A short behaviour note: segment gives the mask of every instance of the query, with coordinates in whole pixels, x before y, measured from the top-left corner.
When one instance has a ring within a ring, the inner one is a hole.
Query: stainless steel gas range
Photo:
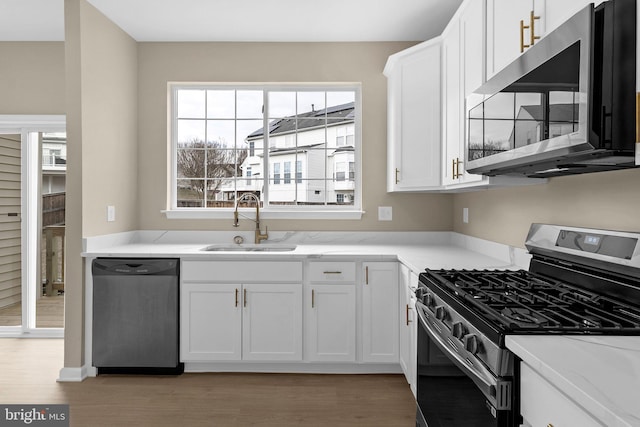
[[[418,405],[416,425],[432,427],[519,426],[521,421],[519,406],[519,361],[505,346],[506,335],[543,334],[585,334],[640,335],[640,233],[608,231],[541,224],[532,224],[525,244],[532,256],[529,270],[427,270],[419,276],[416,308],[420,322],[418,328],[417,397]]]

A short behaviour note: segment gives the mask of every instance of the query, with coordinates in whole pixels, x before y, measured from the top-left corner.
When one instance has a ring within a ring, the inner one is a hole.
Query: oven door
[[[416,302],[416,309],[418,316],[417,371],[417,412],[416,425],[420,427],[477,427],[512,426],[514,422],[513,411],[509,409],[497,409],[495,402],[496,389],[510,388],[511,382],[507,379],[493,377],[488,370],[484,372],[477,372],[469,366],[461,356],[449,348],[429,322],[430,315],[426,306],[420,302]]]

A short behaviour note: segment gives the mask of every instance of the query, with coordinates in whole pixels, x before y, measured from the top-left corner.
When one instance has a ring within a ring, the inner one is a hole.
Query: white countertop
[[[400,261],[417,274],[426,268],[441,269],[463,269],[510,268],[528,268],[528,257],[524,250],[448,232],[430,232],[372,233],[364,232],[344,233],[326,232],[304,233],[273,233],[267,244],[277,244],[296,245],[295,250],[280,252],[227,252],[223,251],[209,252],[201,250],[208,245],[233,242],[232,237],[228,232],[157,232],[141,231],[86,239],[83,256],[91,258],[98,257],[178,257],[186,259],[286,260],[348,256],[375,261]],[[246,242],[251,242],[253,232],[244,237]]]
[[[640,337],[632,336],[506,336],[506,346],[530,366],[594,417],[608,427],[640,427]]]

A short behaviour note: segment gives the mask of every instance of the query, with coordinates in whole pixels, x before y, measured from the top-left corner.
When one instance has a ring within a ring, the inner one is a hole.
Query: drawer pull
[[[236,287],[235,292],[235,307],[238,307],[239,299],[239,291]]]
[[[368,285],[369,283],[369,269],[367,265],[365,268],[365,284]]]
[[[311,305],[313,309],[315,306],[315,292],[312,288],[311,301]]]
[[[247,290],[245,287],[243,295],[243,306],[246,307],[247,305]]]
[[[340,271],[325,271],[322,273],[327,274],[342,274],[342,272]]]

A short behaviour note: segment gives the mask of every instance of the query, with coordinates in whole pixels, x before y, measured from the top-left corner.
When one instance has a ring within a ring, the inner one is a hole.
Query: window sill
[[[270,219],[333,220],[360,220],[365,212],[360,210],[326,210],[322,211],[312,210],[276,210],[260,209],[260,218],[266,220]],[[202,209],[175,209],[161,211],[166,215],[167,219],[220,219],[233,220],[233,209],[208,210]],[[243,208],[239,211],[248,216],[255,215],[255,209],[249,208]]]

